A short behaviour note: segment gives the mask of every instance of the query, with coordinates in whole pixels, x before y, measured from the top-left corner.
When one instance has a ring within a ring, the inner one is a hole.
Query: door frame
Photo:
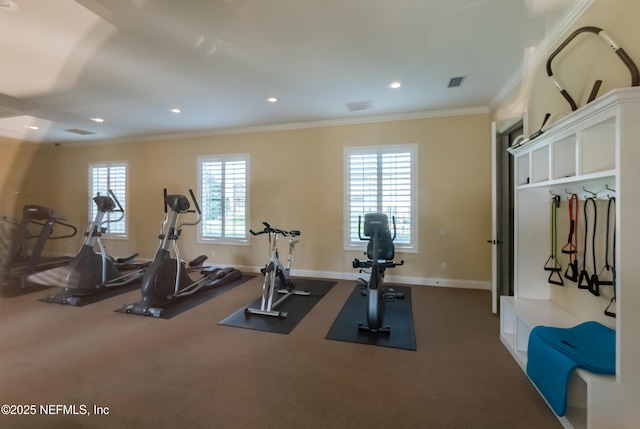
[[[514,241],[513,236],[514,227],[513,204],[514,199],[513,170],[513,160],[507,150],[517,138],[521,138],[525,131],[525,117],[505,125],[501,131],[495,121],[491,123],[492,137],[492,229],[491,240],[487,240],[492,246],[492,280],[491,284],[492,296],[492,313],[498,313],[500,296],[504,295],[513,296]]]

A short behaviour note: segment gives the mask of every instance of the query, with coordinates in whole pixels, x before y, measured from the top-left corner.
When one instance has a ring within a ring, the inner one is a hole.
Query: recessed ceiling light
[[[173,108],[169,109],[170,112],[178,114],[179,113],[181,113],[181,110],[178,108]]]
[[[279,100],[275,97],[270,97],[266,99],[266,100],[271,103],[275,103]]]
[[[32,125],[27,125],[24,127],[32,130],[38,130],[39,128],[39,127]]]
[[[397,81],[396,81],[389,84],[388,87],[392,89],[397,89],[401,87],[401,83]]]
[[[104,122],[104,119],[96,117],[93,117],[89,119],[93,120],[92,121],[100,123]]]

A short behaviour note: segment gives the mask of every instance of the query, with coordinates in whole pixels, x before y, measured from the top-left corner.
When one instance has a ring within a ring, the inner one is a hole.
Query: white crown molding
[[[215,136],[292,130],[338,126],[385,122],[459,116],[483,114],[487,114],[491,111],[485,106],[476,107],[394,114],[366,116],[325,120],[258,126],[217,129],[180,133],[169,133],[154,135],[98,140],[64,142],[64,146],[79,146],[113,144],[165,140],[186,139]]]
[[[566,32],[583,14],[593,3],[596,0],[578,0],[563,16],[560,20],[533,51],[532,55],[525,58],[522,64],[500,90],[489,104],[490,109],[496,108],[501,101],[517,86],[528,73],[532,72],[535,67],[545,58],[550,54],[552,50],[560,41],[560,39]]]

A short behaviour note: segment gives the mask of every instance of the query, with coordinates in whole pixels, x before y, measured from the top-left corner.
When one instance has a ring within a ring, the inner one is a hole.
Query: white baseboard
[[[391,275],[387,274],[384,279],[390,283],[411,285],[428,286],[471,289],[491,290],[491,282],[487,281],[449,279],[402,276]],[[327,279],[348,280],[355,280],[363,275],[358,273],[350,272],[341,272],[321,271],[292,269],[292,276]],[[260,273],[261,266],[232,266],[244,273]],[[57,252],[48,252],[44,251],[42,256],[67,256],[72,257],[76,254],[72,254]],[[212,266],[228,266],[224,264],[211,263]]]
[[[471,289],[491,290],[491,282],[487,281],[465,280],[429,278],[402,276],[386,275],[384,280],[391,283],[411,285],[432,286]],[[356,273],[306,270],[292,269],[292,276],[344,280],[355,280],[364,275]],[[243,272],[252,273],[259,273],[262,267],[248,266],[239,266],[234,268],[236,268]]]

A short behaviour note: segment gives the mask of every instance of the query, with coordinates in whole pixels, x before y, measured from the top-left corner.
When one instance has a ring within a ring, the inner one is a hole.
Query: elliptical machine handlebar
[[[192,189],[189,189],[189,192],[192,200],[196,209],[196,213],[197,212],[200,217],[202,215],[201,210],[197,200],[194,193],[193,193]]]
[[[120,221],[124,218],[125,212],[124,214],[124,209],[115,194],[111,189],[108,189],[108,193],[110,194],[111,198],[117,207],[117,209],[113,209],[109,211],[112,212],[117,212],[121,213],[121,216],[116,219],[108,219],[102,222],[102,225],[110,223],[112,223]]]
[[[287,236],[295,237],[301,235],[301,232],[298,230],[294,230],[286,231],[281,229],[273,228],[267,221],[263,221],[263,225],[266,227],[261,231],[257,232],[251,229],[249,230],[251,234],[255,236],[267,233],[282,234],[280,235]]]
[[[200,223],[202,219],[202,213],[194,193],[193,193],[192,189],[189,189],[189,193],[193,202],[194,206],[197,210],[189,210],[187,201],[187,210],[184,210],[183,213],[197,213],[197,219],[192,222],[184,222],[178,225],[176,228],[178,231],[183,226],[194,226]],[[165,204],[167,199],[165,198]]]

